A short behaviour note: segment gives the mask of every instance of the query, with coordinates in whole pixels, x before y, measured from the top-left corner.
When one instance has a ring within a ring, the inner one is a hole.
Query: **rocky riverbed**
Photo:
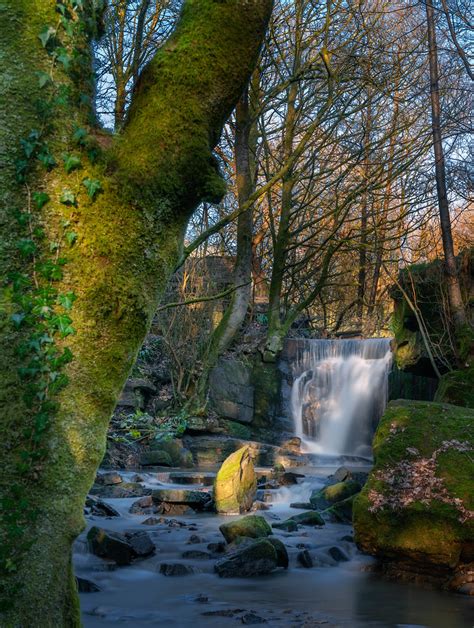
[[[467,628],[474,624],[474,600],[463,596],[384,580],[376,573],[374,560],[356,550],[350,525],[325,518],[324,525],[307,515],[310,497],[326,486],[337,466],[296,468],[299,477],[287,478],[297,483],[283,486],[272,480],[270,469],[258,468],[259,490],[252,517],[264,517],[265,533],[257,539],[243,540],[241,536],[227,544],[219,526],[241,520],[243,516],[219,516],[209,509],[213,472],[159,470],[136,474],[131,472],[101,474],[101,484],[96,484],[86,508],[87,528],[75,544],[74,559],[76,573],[80,580],[83,621],[86,628],[105,627],[113,623],[134,628],[159,625],[180,627],[197,626],[221,627],[265,623],[269,626],[343,626]],[[264,574],[240,578],[235,556],[248,570]],[[352,467],[353,478],[367,470]]]

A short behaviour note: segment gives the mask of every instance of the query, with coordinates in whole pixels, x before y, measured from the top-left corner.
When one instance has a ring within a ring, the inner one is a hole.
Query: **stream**
[[[105,499],[122,516],[110,518],[87,516],[87,530],[93,525],[120,532],[147,530],[156,546],[156,553],[127,567],[118,567],[89,553],[85,531],[77,540],[74,549],[74,563],[77,576],[93,581],[101,591],[80,594],[84,628],[103,628],[115,624],[136,628],[148,626],[219,627],[264,623],[270,627],[296,626],[309,628],[313,626],[470,628],[474,625],[474,600],[463,596],[383,580],[373,571],[374,559],[360,554],[352,540],[352,526],[328,522],[323,528],[300,526],[297,532],[289,533],[274,529],[274,533],[287,547],[290,563],[288,570],[279,569],[270,575],[243,579],[221,579],[213,571],[214,559],[182,559],[182,553],[188,549],[207,551],[207,544],[223,541],[218,525],[232,518],[208,513],[163,518],[155,525],[141,525],[149,515],[129,514],[129,508],[136,498]],[[302,511],[290,507],[290,503],[307,501],[312,489],[322,487],[327,477],[336,470],[335,466],[296,469],[305,475],[297,485],[266,491],[265,498],[271,509],[259,512],[270,524]],[[200,573],[176,577],[159,574],[159,565],[164,562],[181,563],[194,566]],[[151,487],[187,487],[168,483],[166,473],[141,473],[144,485]],[[302,567],[297,560],[297,554],[307,548],[314,562],[313,568]],[[121,472],[124,481],[128,481],[134,473]]]

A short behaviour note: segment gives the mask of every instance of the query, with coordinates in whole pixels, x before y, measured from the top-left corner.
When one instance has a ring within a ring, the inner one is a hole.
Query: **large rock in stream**
[[[206,492],[197,490],[181,489],[164,489],[161,488],[152,490],[152,500],[154,504],[159,505],[163,503],[180,505],[184,505],[198,511],[208,508],[212,502],[212,496]]]
[[[234,577],[249,577],[268,574],[275,570],[281,560],[279,553],[273,543],[266,539],[258,539],[256,541],[245,543],[230,554],[221,559],[216,562],[214,568],[218,575],[225,578]]]
[[[410,401],[396,401],[389,404],[381,420],[374,439],[375,465],[363,490],[355,499],[353,517],[356,543],[364,551],[379,557],[388,575],[403,579],[428,581],[446,588],[467,592],[473,589],[474,571],[474,498],[473,484],[474,474],[473,410],[448,404]]]
[[[334,504],[342,501],[361,491],[361,485],[356,481],[348,479],[325,487],[312,493],[310,499],[311,506],[318,510],[323,510],[330,507]]]
[[[230,543],[239,537],[258,538],[263,538],[272,534],[271,528],[263,516],[255,515],[248,515],[248,516],[221,525],[219,529],[223,535],[227,543]]]
[[[243,447],[232,454],[225,460],[217,474],[214,486],[214,501],[217,512],[221,514],[240,514],[249,510],[252,506],[256,495],[257,487],[257,481],[253,463],[249,451],[248,447]]]
[[[123,534],[94,526],[89,531],[87,535],[88,544],[92,553],[102,558],[114,561],[117,565],[122,566],[129,565],[134,558],[147,556],[151,554],[155,551],[155,546],[146,532],[132,532]]]

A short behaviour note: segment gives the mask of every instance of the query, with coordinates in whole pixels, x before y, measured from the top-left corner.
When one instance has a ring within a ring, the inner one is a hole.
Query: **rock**
[[[354,537],[351,535],[343,535],[345,536],[341,537],[340,541],[348,542],[350,543],[354,543]]]
[[[139,499],[132,504],[129,510],[130,513],[140,515],[151,514],[154,510],[154,506],[153,501],[151,495],[149,495]]]
[[[251,577],[261,575],[266,575],[276,569],[278,560],[276,551],[272,543],[266,539],[259,539],[238,549],[227,556],[217,561],[214,568],[220,577]]]
[[[222,431],[220,427],[219,422],[216,418],[212,417],[192,416],[187,419],[186,426],[186,432],[191,433],[219,433]]]
[[[152,496],[154,504],[160,504],[163,502],[174,504],[183,504],[195,510],[203,510],[210,505],[212,498],[210,494],[199,490],[181,489],[160,489],[162,488],[152,490]]]
[[[360,491],[362,487],[359,483],[353,480],[345,480],[326,487],[317,491],[313,491],[310,498],[310,502],[315,509],[322,510],[327,509],[333,504],[344,500]]]
[[[216,543],[210,543],[207,545],[207,549],[211,551],[214,554],[221,554],[225,552],[226,550],[226,544],[223,542],[218,542]]]
[[[91,494],[104,498],[124,498],[139,497],[151,494],[151,489],[143,486],[142,484],[129,482],[131,483],[122,482],[121,484],[100,486],[94,485],[91,490]]]
[[[470,562],[474,562],[474,494],[471,481],[474,476],[473,433],[466,428],[474,423],[474,410],[446,404],[417,401],[398,400],[390,402],[379,424],[374,439],[374,451],[375,465],[363,490],[354,500],[353,517],[356,543],[364,552],[377,556],[382,563],[384,570],[396,578],[427,580],[444,588],[449,588],[458,582],[456,574],[464,572]]]
[[[247,625],[252,625],[257,624],[266,623],[266,619],[263,618],[252,612],[248,612],[250,613],[245,613],[241,618],[241,620],[242,624]]]
[[[143,452],[140,456],[140,464],[143,466],[150,466],[154,465],[159,466],[167,466],[171,467],[173,464],[171,457],[168,453],[162,450],[155,449]]]
[[[169,475],[169,483],[188,485],[186,484],[199,484],[205,486],[212,486],[215,480],[215,474],[210,474],[187,472],[171,472]]]
[[[261,501],[255,501],[251,509],[251,512],[262,511],[270,510],[272,506]]]
[[[114,508],[105,502],[93,496],[89,496],[86,500],[86,506],[90,508],[91,515],[102,517],[120,517],[120,513]]]
[[[273,546],[276,552],[277,558],[277,566],[284,567],[282,568],[287,569],[289,564],[289,560],[288,553],[286,547],[283,542],[279,539],[273,536],[270,536],[266,538]]]
[[[134,552],[137,557],[141,557],[148,556],[154,553],[155,549],[155,545],[152,541],[148,533],[143,531],[139,531],[135,532],[128,532],[124,534],[128,542],[131,546]]]
[[[272,523],[272,528],[283,530],[287,532],[294,532],[298,530],[298,526],[296,522],[292,519],[289,519],[282,522],[278,522]]]
[[[335,473],[331,476],[330,475],[330,479],[333,483],[337,483],[342,482],[348,479],[351,479],[351,474],[350,470],[346,467],[342,466],[337,469]]]
[[[330,521],[341,523],[352,523],[352,519],[353,503],[355,498],[355,494],[342,501],[337,502],[327,509],[322,512],[322,515],[328,517]]]
[[[240,514],[249,510],[251,507],[255,498],[257,487],[257,482],[252,460],[250,456],[248,447],[243,447],[230,455],[223,463],[217,474],[214,486],[214,501],[217,512],[221,514]]]
[[[323,519],[320,514],[314,511],[309,511],[290,517],[290,519],[300,525],[312,526],[323,526],[325,523]]]
[[[298,484],[298,478],[302,478],[306,477],[304,475],[292,472],[285,472],[279,477],[279,481],[280,485],[285,486],[289,486]]]
[[[93,582],[87,579],[81,578],[76,576],[77,589],[79,593],[90,593],[102,591],[99,586]]]
[[[261,538],[266,537],[272,534],[272,530],[266,521],[262,516],[254,515],[249,515],[240,519],[223,524],[219,528],[228,544],[238,537]]]
[[[198,535],[194,534],[190,536],[187,542],[187,544],[198,544],[203,542],[203,541]]]
[[[182,553],[182,558],[187,559],[200,559],[204,560],[211,559],[211,554],[207,552],[198,550],[188,550]]]
[[[155,517],[149,517],[143,521],[142,524],[145,525],[157,525],[161,523],[163,521],[159,518]]]
[[[293,453],[299,453],[301,449],[301,438],[297,437],[293,437],[283,442],[280,445],[282,449],[287,450]]]
[[[305,510],[308,510],[312,508],[312,504],[309,502],[293,502],[295,503],[290,503],[290,508]]]
[[[308,550],[304,549],[297,554],[297,561],[302,567],[307,568],[312,568],[313,566],[313,560]]]
[[[197,573],[197,570],[192,566],[179,563],[162,563],[159,568],[159,572],[165,576],[182,576],[189,575]]]
[[[108,485],[113,485],[122,483],[123,480],[120,474],[116,472],[107,472],[105,473],[97,474],[96,481],[97,484]]]
[[[209,396],[211,406],[219,416],[247,424],[252,422],[254,414],[254,389],[251,383],[251,369],[240,360],[221,358],[216,366],[211,372],[209,380]]]
[[[150,382],[142,378],[129,378],[126,382],[123,390],[117,404],[120,407],[131,408],[143,410],[144,409],[149,398],[156,393],[156,387]]]
[[[112,560],[118,565],[130,565],[135,555],[133,548],[124,535],[93,526],[86,535],[91,552],[100,557]]]
[[[190,514],[194,512],[192,508],[185,504],[178,504],[172,503],[162,502],[155,507],[155,512],[161,514],[173,516],[182,516]]]
[[[329,548],[328,553],[335,561],[340,562],[347,562],[349,559],[345,553],[339,548],[336,546]]]

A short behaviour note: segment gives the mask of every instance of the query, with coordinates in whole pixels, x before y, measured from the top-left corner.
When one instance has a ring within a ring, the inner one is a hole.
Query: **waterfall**
[[[390,338],[359,340],[296,340],[296,355],[291,365],[293,380],[291,392],[291,407],[296,435],[300,437],[310,452],[335,455],[346,454],[362,456],[370,455],[370,445],[374,429],[387,403],[388,385],[388,375],[391,364]]]

